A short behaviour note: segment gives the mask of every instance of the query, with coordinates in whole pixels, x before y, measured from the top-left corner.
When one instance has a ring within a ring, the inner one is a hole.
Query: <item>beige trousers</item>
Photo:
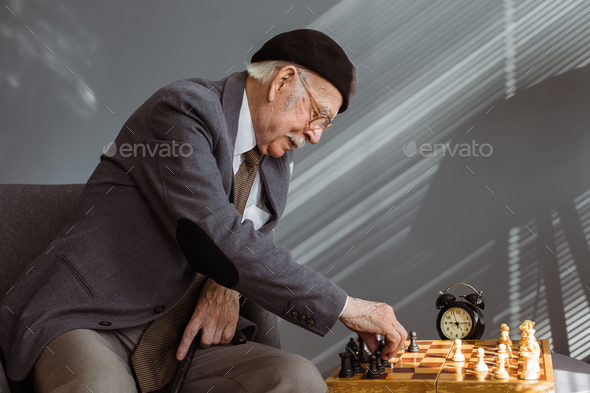
[[[71,393],[76,392],[99,393],[136,393],[138,389],[132,371],[130,356],[149,323],[135,327],[117,330],[100,330],[78,329],[67,332],[54,339],[43,352],[33,368],[34,385],[36,393]],[[207,349],[198,348],[189,369],[182,393],[195,392],[237,392],[303,392],[308,393],[327,392],[327,387],[317,369],[312,363],[300,356],[257,343],[248,342],[244,345],[213,346]]]

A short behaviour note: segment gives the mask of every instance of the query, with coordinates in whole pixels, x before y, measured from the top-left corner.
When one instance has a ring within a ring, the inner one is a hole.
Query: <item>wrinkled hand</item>
[[[377,349],[379,344],[375,334],[379,334],[385,337],[385,346],[382,352],[382,357],[390,359],[394,357],[402,347],[407,338],[407,332],[396,318],[392,307],[384,303],[380,303],[349,297],[348,298],[348,303],[339,320],[349,329],[358,334],[364,341],[367,345],[370,351],[373,352]]]
[[[197,333],[201,330],[200,346],[204,348],[219,344],[224,345],[228,344],[232,339],[235,333],[237,324],[239,317],[239,294],[235,291],[231,290],[219,285],[213,279],[208,279],[202,289],[194,311],[189,322],[186,327],[179,347],[176,356],[179,361],[185,357],[192,342]]]

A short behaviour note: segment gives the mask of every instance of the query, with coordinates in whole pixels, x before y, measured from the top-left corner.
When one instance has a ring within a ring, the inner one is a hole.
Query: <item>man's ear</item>
[[[298,76],[297,71],[295,67],[291,65],[288,65],[281,68],[274,77],[270,83],[270,87],[268,93],[268,99],[270,102],[274,101],[276,97],[285,91],[288,83],[293,83]]]

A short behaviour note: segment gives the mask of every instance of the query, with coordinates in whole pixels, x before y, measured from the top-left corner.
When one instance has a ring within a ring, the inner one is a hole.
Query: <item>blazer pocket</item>
[[[90,298],[94,298],[95,294],[91,287],[84,279],[79,273],[76,268],[72,265],[63,254],[60,258],[60,262],[66,267],[71,274],[78,282]]]

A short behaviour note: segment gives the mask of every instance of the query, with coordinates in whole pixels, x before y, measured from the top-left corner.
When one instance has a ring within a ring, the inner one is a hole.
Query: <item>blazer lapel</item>
[[[268,222],[266,225],[273,223],[273,221],[278,220],[284,210],[286,203],[288,187],[284,177],[284,169],[281,160],[270,156],[265,156],[264,155],[259,167],[262,182],[265,188],[271,207],[272,218]]]
[[[247,71],[243,71],[243,72],[232,74],[226,80],[222,95],[222,106],[226,121],[231,142],[232,150],[235,146],[238,129],[239,118],[247,75]],[[233,157],[233,149],[231,153]]]

